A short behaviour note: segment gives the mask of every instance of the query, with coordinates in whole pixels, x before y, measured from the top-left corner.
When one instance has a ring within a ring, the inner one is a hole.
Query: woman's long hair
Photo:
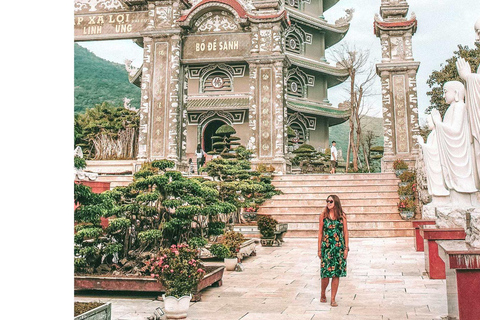
[[[341,218],[345,217],[345,212],[343,211],[339,197],[336,195],[330,195],[326,198],[332,198],[334,201],[334,207],[333,209],[334,213],[334,218],[335,220],[339,220]],[[327,204],[323,212],[324,214],[324,216],[328,216],[329,209],[328,208],[328,204]]]

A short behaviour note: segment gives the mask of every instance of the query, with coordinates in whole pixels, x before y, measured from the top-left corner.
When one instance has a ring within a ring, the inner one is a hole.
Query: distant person
[[[197,174],[200,174],[199,169],[204,166],[205,160],[205,153],[201,147],[200,143],[199,145],[198,143],[196,152],[197,166]]]
[[[188,173],[189,171],[189,175],[193,174],[194,172],[194,167],[193,163],[192,158],[189,158],[188,162],[189,166]]]
[[[331,174],[335,174],[335,170],[337,166],[337,160],[338,154],[336,146],[336,141],[332,141],[331,154],[331,168],[330,172]]]
[[[321,261],[321,292],[320,303],[327,303],[326,290],[332,277],[331,288],[331,306],[335,307],[339,305],[335,300],[339,285],[339,277],[346,277],[347,267],[346,261],[349,250],[348,244],[349,244],[346,215],[342,208],[339,197],[335,195],[329,195],[326,200],[327,204],[320,216],[319,223],[318,248],[318,255]]]

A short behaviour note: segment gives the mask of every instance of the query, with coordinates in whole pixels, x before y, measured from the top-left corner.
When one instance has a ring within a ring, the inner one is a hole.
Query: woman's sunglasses
[[[326,200],[327,203],[334,203],[334,201],[332,200]]]

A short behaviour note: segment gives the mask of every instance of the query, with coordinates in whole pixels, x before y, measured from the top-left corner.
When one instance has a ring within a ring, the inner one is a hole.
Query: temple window
[[[221,70],[215,70],[205,75],[201,85],[202,87],[202,92],[231,92],[233,88],[232,83],[232,78],[225,72]]]
[[[302,45],[300,40],[297,35],[290,33],[292,34],[287,35],[286,39],[285,40],[285,47],[288,52],[291,52],[299,54],[301,53],[301,45]]]
[[[301,79],[294,75],[293,75],[288,78],[287,83],[287,94],[291,96],[298,97],[302,98],[305,97],[305,91],[304,89],[305,87],[302,82]]]

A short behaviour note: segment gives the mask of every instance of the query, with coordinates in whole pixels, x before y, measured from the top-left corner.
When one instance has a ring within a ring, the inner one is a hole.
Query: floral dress
[[[344,237],[342,220],[332,220],[326,217],[324,218],[323,233],[323,239],[321,245],[321,278],[346,277],[346,261],[344,258],[345,242]]]

